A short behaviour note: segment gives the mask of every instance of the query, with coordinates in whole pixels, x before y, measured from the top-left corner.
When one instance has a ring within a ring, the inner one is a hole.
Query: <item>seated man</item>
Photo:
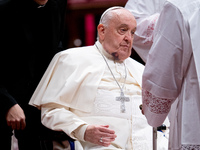
[[[77,150],[106,149],[113,150],[120,149],[129,150],[133,149],[152,150],[152,128],[147,123],[146,119],[141,113],[139,106],[142,103],[141,98],[141,80],[144,66],[130,58],[133,40],[136,27],[136,21],[133,15],[127,10],[121,7],[112,7],[104,12],[97,27],[98,31],[98,41],[92,46],[71,49],[58,53],[53,59],[31,99],[30,104],[41,109],[42,114],[42,123],[47,127],[53,130],[63,131],[72,138],[75,139],[75,146]]]

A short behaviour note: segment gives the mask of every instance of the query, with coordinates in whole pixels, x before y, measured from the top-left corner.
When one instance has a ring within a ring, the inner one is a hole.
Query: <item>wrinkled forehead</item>
[[[114,19],[118,19],[117,18],[121,20],[133,21],[134,23],[136,21],[135,18],[131,12],[125,9],[122,9],[118,11],[113,11],[113,15]]]
[[[119,27],[123,25],[125,28],[125,26],[132,30],[136,30],[137,23],[136,22],[135,18],[128,10],[124,9],[119,11],[114,11],[116,12],[112,14],[114,14],[111,20],[110,21],[110,25],[113,27]]]

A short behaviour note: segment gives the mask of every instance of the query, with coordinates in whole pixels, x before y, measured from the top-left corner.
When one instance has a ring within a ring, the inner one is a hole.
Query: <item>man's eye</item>
[[[123,32],[125,32],[127,30],[124,28],[120,30]]]
[[[121,28],[120,31],[121,34],[124,34],[127,30],[125,28]]]

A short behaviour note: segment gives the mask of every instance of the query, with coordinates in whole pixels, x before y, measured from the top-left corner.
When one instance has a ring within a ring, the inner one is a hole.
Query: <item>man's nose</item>
[[[131,33],[129,32],[128,31],[125,35],[125,39],[124,37],[125,41],[130,42],[133,40],[133,37]]]

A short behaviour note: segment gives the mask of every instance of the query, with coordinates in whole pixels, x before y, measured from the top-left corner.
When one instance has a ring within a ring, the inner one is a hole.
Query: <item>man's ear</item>
[[[105,28],[103,24],[99,24],[97,27],[98,33],[99,41],[104,41],[105,35]]]

